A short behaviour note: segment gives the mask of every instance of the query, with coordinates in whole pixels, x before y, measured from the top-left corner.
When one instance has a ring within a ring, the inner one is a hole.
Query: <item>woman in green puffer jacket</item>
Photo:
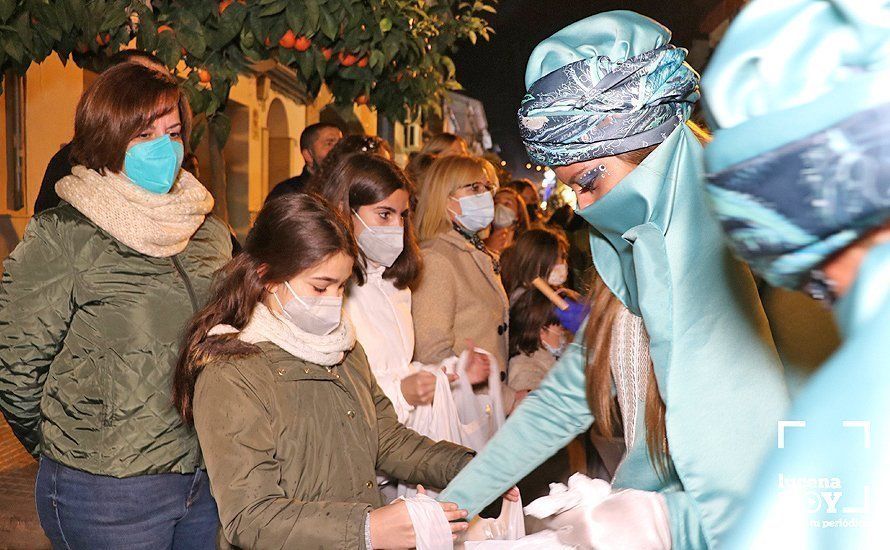
[[[171,401],[171,379],[184,325],[206,300],[212,276],[232,255],[226,225],[208,216],[214,202],[209,193],[192,175],[180,168],[191,118],[188,105],[173,76],[142,64],[126,63],[107,69],[82,96],[76,112],[72,174],[56,184],[62,204],[32,219],[20,244],[6,260],[0,290],[0,409],[21,443],[40,460],[36,496],[41,524],[55,548],[214,548],[218,521],[194,431],[182,423]]]

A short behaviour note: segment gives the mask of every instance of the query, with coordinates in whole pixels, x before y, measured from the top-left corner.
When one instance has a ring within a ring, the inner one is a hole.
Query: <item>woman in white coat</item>
[[[345,308],[380,386],[392,402],[401,422],[412,428],[412,415],[417,407],[429,406],[434,400],[437,383],[436,369],[443,369],[443,365],[424,365],[412,361],[414,350],[414,330],[411,287],[421,273],[422,261],[410,217],[413,197],[413,186],[402,170],[392,161],[376,155],[357,153],[341,159],[325,181],[318,182],[316,190],[351,216],[363,260],[357,266],[355,277],[348,287]],[[472,385],[486,381],[489,375],[489,362],[486,354],[472,353],[467,366],[467,375]]]

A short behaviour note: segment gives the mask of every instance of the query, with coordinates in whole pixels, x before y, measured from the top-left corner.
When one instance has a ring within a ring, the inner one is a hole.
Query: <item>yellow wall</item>
[[[48,162],[61,146],[70,141],[73,134],[74,115],[79,98],[84,88],[84,72],[71,63],[64,67],[56,56],[51,56],[39,65],[33,65],[26,74],[25,129],[26,151],[26,175],[25,208],[18,211],[5,210],[5,201],[0,202],[0,216],[9,219],[20,237],[33,211],[34,204]],[[2,168],[3,190],[5,194],[6,167],[4,150]],[[5,145],[5,119],[2,137]]]

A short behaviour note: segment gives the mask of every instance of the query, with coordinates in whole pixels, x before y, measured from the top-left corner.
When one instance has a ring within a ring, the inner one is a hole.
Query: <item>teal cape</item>
[[[757,482],[742,520],[734,531],[729,547],[743,549],[769,547],[844,550],[888,547],[886,522],[890,512],[890,377],[890,242],[873,248],[864,261],[853,287],[835,306],[835,316],[845,340],[843,345],[810,380],[786,419],[806,424],[802,426],[790,426],[784,430],[782,447],[774,449]]]
[[[650,340],[650,350],[660,391],[666,405],[667,436],[673,470],[662,480],[648,459],[644,425],[637,427],[637,438],[617,472],[612,486],[662,492],[667,501],[674,549],[722,547],[764,455],[773,445],[777,423],[787,406],[787,392],[780,363],[768,335],[768,327],[749,271],[732,257],[706,204],[701,174],[702,148],[689,128],[682,124],[641,164],[604,197],[580,213],[593,227],[591,241],[595,267],[614,294],[633,312],[642,315]],[[576,436],[589,428],[594,420],[585,396],[583,329],[537,391],[530,393],[486,447],[450,484],[438,498],[457,503],[474,515]]]

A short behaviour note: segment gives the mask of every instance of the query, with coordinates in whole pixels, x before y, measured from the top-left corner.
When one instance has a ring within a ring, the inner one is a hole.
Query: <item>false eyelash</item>
[[[595,184],[599,178],[607,173],[606,165],[600,164],[600,165],[588,171],[576,180],[579,187],[585,191],[591,191],[596,188]]]

